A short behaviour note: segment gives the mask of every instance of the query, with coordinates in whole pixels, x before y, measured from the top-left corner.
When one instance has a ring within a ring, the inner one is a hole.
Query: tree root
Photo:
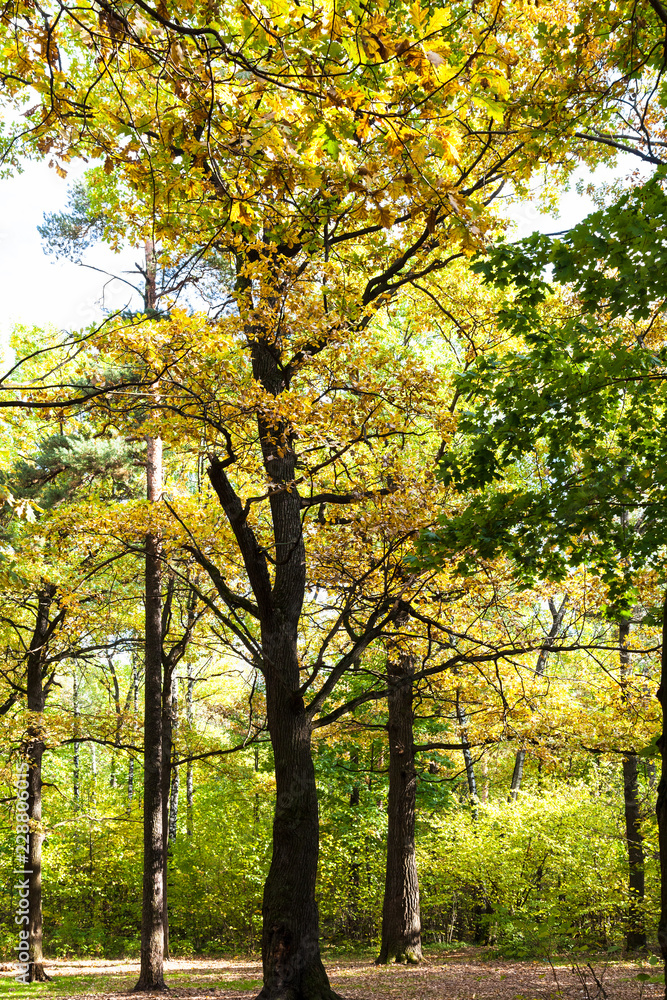
[[[423,959],[421,948],[416,948],[409,946],[403,949],[383,949],[375,962],[376,965],[393,964],[408,964],[415,965],[420,963]]]
[[[42,964],[31,965],[29,975],[29,982],[45,982],[52,981],[53,977],[49,976],[46,972]]]
[[[317,988],[312,992],[306,988],[304,989],[296,989],[292,987],[285,987],[272,991],[263,989],[254,1000],[343,1000],[345,999],[330,988],[326,989]]]

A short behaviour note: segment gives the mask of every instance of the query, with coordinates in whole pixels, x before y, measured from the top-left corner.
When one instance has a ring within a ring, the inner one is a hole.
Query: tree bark
[[[417,963],[422,960],[419,888],[415,849],[415,814],[417,777],[414,759],[413,716],[413,683],[396,684],[397,680],[403,680],[414,672],[414,666],[410,657],[401,654],[396,663],[389,663],[388,727],[389,757],[388,828],[387,837],[387,865],[383,907],[381,948],[376,964],[399,962]]]
[[[627,950],[631,951],[646,948],[646,937],[643,909],[645,894],[644,851],[640,809],[638,779],[638,762],[636,754],[628,754],[623,759],[624,808],[629,867],[629,881],[628,885],[630,898],[627,929]],[[624,619],[619,622],[619,649],[621,669],[621,682],[624,692],[630,670],[630,655],[628,651],[629,622]]]
[[[656,695],[661,707],[661,731],[658,741],[661,763],[661,774],[658,786],[656,805],[656,812],[658,831],[660,874],[660,914],[658,926],[658,941],[663,961],[663,971],[665,983],[665,996],[667,1000],[667,591],[666,589],[663,604],[662,644],[661,655],[661,675],[659,687]]]
[[[28,923],[30,956],[28,978],[30,982],[43,982],[50,979],[44,969],[43,960],[42,881],[41,875],[43,834],[42,823],[42,759],[45,748],[40,725],[31,723],[27,730],[23,753],[28,766],[28,813],[30,826],[28,859],[30,867],[27,871],[29,900]],[[37,616],[27,659],[27,710],[32,713],[43,713],[45,705],[43,667],[49,635],[49,616],[57,588],[51,584],[44,584],[38,595]]]
[[[140,976],[134,991],[166,989],[163,976],[164,933],[163,926],[163,847],[162,804],[162,636],[160,539],[158,534],[149,532],[146,537],[145,581],[146,591],[145,645],[144,776],[144,852]],[[160,499],[162,486],[162,447],[160,438],[147,438],[147,493],[149,502],[155,503]]]
[[[535,669],[535,676],[543,676],[548,656],[561,629],[565,613],[568,597],[566,593],[558,610],[552,597],[548,599],[549,606],[552,617],[552,625],[546,640],[540,651]],[[520,790],[526,753],[525,749],[520,749],[516,754],[510,789],[510,800],[516,801]]]
[[[279,631],[263,633],[263,646],[267,667],[267,717],[275,761],[276,787],[272,859],[264,890],[262,946],[264,985],[259,997],[263,1000],[335,1000],[336,995],[331,989],[320,957],[319,940],[319,919],[315,893],[319,845],[319,823],[316,784],[311,749],[311,726],[302,699],[295,695],[298,690],[299,665],[296,647],[296,635]],[[281,683],[283,677],[289,678],[290,684]]]

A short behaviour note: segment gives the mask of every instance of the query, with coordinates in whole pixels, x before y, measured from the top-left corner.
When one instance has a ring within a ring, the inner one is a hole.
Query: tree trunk
[[[135,717],[138,713],[138,702],[139,680],[137,663],[133,654],[132,661],[132,695],[133,713]],[[134,795],[135,765],[134,757],[132,755],[129,760],[128,771],[127,798],[128,806],[128,811],[130,810]]]
[[[116,723],[114,741],[114,747],[119,748],[122,728],[123,710],[120,697],[120,686],[111,653],[108,650],[106,655],[108,668],[111,679],[112,695],[116,719]],[[109,784],[113,788],[117,787],[116,764],[116,754],[112,750],[112,754]]]
[[[172,777],[169,804],[169,840],[172,844],[176,839],[177,835],[178,811],[179,783],[179,774],[178,767],[173,766],[172,769]],[[178,724],[178,681],[176,676],[174,675],[172,683],[172,748],[175,741],[175,735]]]
[[[171,779],[172,739],[172,666],[165,664],[162,686],[162,822],[163,844],[163,865],[162,869],[163,887],[163,926],[164,958],[169,959],[168,886],[169,825],[169,803]]]
[[[91,773],[90,794],[89,798],[91,806],[92,805],[96,804],[97,772],[96,746],[94,742],[90,744],[91,760]]]
[[[636,754],[628,754],[623,760],[624,807],[629,866],[629,905],[627,935],[627,949],[631,951],[646,948],[646,937],[643,909],[645,894],[644,853],[640,809],[638,781],[638,763]],[[620,620],[619,625],[619,648],[621,668],[621,682],[624,692],[630,670],[630,655],[628,651],[628,638],[631,624],[626,620]]]
[[[661,677],[657,695],[661,708],[661,733],[658,740],[661,762],[661,774],[658,786],[656,809],[658,832],[660,872],[660,914],[658,926],[658,941],[663,961],[663,969],[665,984],[665,996],[667,1000],[667,591],[666,589],[663,604],[662,644],[661,657]]]
[[[297,639],[306,586],[306,558],[296,466],[295,434],[290,424],[257,418],[263,464],[268,480],[273,541],[270,572],[266,548],[259,544],[240,499],[224,469],[236,460],[231,448],[225,460],[212,458],[208,473],[236,539],[256,602],[251,609],[261,628],[261,667],[265,681],[268,728],[272,744],[276,777],[276,793],[271,864],[264,888],[262,944],[264,986],[259,996],[262,1000],[336,1000],[320,957],[318,911],[315,896],[319,843],[319,822],[316,782],[311,750],[312,719],[303,702]],[[287,370],[281,363],[272,332],[263,340],[254,324],[247,331],[255,380],[276,398],[289,387]],[[248,293],[250,279],[240,276],[237,288],[240,297]],[[255,315],[251,300],[247,304]]]
[[[526,753],[524,749],[519,749],[516,754],[510,789],[510,799],[516,801],[520,790],[522,780]]]
[[[146,537],[145,578],[146,582],[145,658],[144,771],[144,852],[140,976],[134,991],[165,989],[163,974],[164,937],[163,932],[163,856],[162,815],[162,646],[160,536],[149,532]],[[149,438],[147,444],[147,493],[149,502],[157,502],[161,496],[162,480],[161,464],[162,448],[160,439]]]
[[[311,750],[311,723],[306,714],[303,699],[298,695],[299,669],[295,635],[277,629],[273,634],[263,632],[263,646],[266,668],[267,719],[275,761],[276,789],[272,859],[264,890],[262,946],[264,985],[258,1000],[336,1000],[336,995],[331,988],[320,957],[318,910],[315,895],[319,845],[319,822],[316,782]]]
[[[30,956],[28,978],[29,982],[50,980],[43,967],[42,880],[41,875],[43,834],[42,823],[42,759],[45,747],[39,723],[29,725],[23,748],[24,757],[28,765],[28,813],[30,824],[27,879],[29,905],[28,916],[29,946]],[[43,666],[49,634],[49,615],[56,591],[56,586],[45,583],[38,596],[38,608],[35,626],[27,659],[27,710],[33,713],[44,713],[45,697],[43,682]]]
[[[417,778],[414,760],[413,717],[413,683],[395,684],[415,671],[410,656],[399,656],[397,664],[389,663],[388,721],[389,765],[387,856],[386,880],[383,906],[381,947],[377,964],[396,962],[418,963],[422,958],[419,889],[415,850],[415,814]]]
[[[193,765],[191,760],[188,759],[186,775],[186,837],[191,838],[193,834]],[[193,719],[193,700],[194,678],[192,672],[192,666],[188,662],[187,667],[186,708],[186,718],[189,729],[192,725]]]
[[[80,812],[80,746],[79,741],[75,739],[73,746],[73,800],[75,813]],[[79,685],[76,661],[73,676],[73,713],[74,719],[75,735],[79,735]]]
[[[480,770],[482,777],[480,797],[480,801],[484,803],[488,802],[489,798],[489,788],[488,765],[487,757],[482,757],[480,764]]]
[[[568,596],[566,593],[558,610],[552,597],[548,599],[549,606],[552,617],[552,626],[545,642],[540,651],[535,669],[535,676],[542,676],[546,667],[548,655],[561,629],[565,613]],[[525,749],[520,749],[516,754],[510,789],[510,800],[516,801],[520,790],[526,753]]]
[[[478,816],[478,811],[477,806],[478,798],[476,781],[473,760],[467,735],[467,731],[468,725],[465,711],[460,704],[460,690],[457,688],[456,699],[456,712],[460,730],[463,752],[471,806],[472,819],[477,820]]]

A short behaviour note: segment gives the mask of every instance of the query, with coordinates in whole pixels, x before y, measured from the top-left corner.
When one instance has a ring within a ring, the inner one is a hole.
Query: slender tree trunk
[[[144,769],[144,853],[140,976],[134,991],[165,990],[163,974],[164,947],[163,864],[162,761],[162,639],[160,541],[159,535],[149,532],[146,537],[146,556],[145,565],[146,587],[145,656]],[[147,492],[149,501],[155,503],[160,499],[162,487],[162,447],[160,438],[149,438],[147,444]]]
[[[179,781],[179,774],[178,767],[172,766],[172,777],[169,804],[169,840],[171,843],[175,842],[177,835],[178,813]],[[175,736],[178,725],[178,680],[175,674],[172,681],[172,757],[175,744]]]
[[[526,753],[525,749],[521,749],[516,752],[514,767],[511,780],[510,791],[510,799],[516,801],[521,787]]]
[[[414,672],[414,666],[410,657],[401,655],[395,663],[389,663],[388,725],[389,767],[387,862],[383,908],[381,950],[376,964],[396,962],[416,963],[422,960],[419,888],[415,849],[415,816],[417,779],[414,758],[413,717],[413,683],[398,683]]]
[[[661,677],[657,695],[661,708],[661,733],[658,740],[661,762],[661,774],[658,786],[656,809],[658,832],[660,872],[660,914],[658,926],[658,941],[663,961],[663,969],[665,984],[665,996],[667,1000],[667,591],[666,589],[663,604],[662,644],[661,655]]]
[[[91,757],[91,772],[90,797],[90,804],[92,805],[96,804],[97,772],[97,752],[95,743],[91,743],[90,747]]]
[[[43,834],[42,821],[42,759],[45,748],[40,723],[29,725],[23,747],[24,756],[28,766],[28,813],[30,824],[27,879],[29,897],[28,923],[30,956],[28,978],[30,982],[49,980],[43,965],[42,878],[41,874]],[[51,584],[45,584],[39,593],[37,616],[27,660],[27,710],[32,713],[44,713],[45,697],[43,681],[43,668],[49,634],[49,616],[57,588]]]
[[[73,792],[74,812],[80,812],[80,746],[79,741],[75,739],[73,746]],[[75,662],[73,677],[73,713],[74,719],[75,735],[79,735],[79,683],[76,662]]]
[[[132,695],[133,713],[136,718],[138,712],[138,701],[139,679],[137,663],[133,655],[132,662]],[[134,795],[135,765],[134,757],[130,757],[128,768],[128,784],[127,789],[128,811],[130,810]]]
[[[561,606],[557,609],[553,598],[549,597],[548,601],[552,619],[552,625],[546,640],[540,651],[535,669],[535,677],[543,676],[546,667],[548,655],[554,644],[561,630],[569,595],[565,594]],[[516,754],[510,789],[510,800],[517,800],[520,789],[523,775],[526,750],[520,749]]]
[[[170,797],[169,820],[169,840],[172,844],[176,841],[178,828],[178,816],[179,784],[180,786],[178,769],[174,767],[171,786]]]
[[[116,720],[114,743],[116,749],[120,744],[122,725],[123,710],[120,697],[120,687],[112,656],[108,651],[107,654],[107,661],[113,692],[113,701]],[[116,754],[112,751],[110,782],[109,780],[110,787],[117,788],[116,763]]]
[[[172,738],[172,666],[165,663],[162,687],[162,821],[163,843],[163,865],[162,869],[163,887],[163,922],[164,958],[169,959],[168,883],[169,831],[169,806],[171,779]]]
[[[481,786],[480,799],[481,803],[486,803],[489,799],[489,788],[488,765],[487,758],[483,756],[480,762],[480,770],[482,778]]]
[[[349,881],[350,887],[349,892],[350,896],[349,915],[346,928],[347,934],[356,936],[359,932],[361,923],[359,902],[361,879],[361,867],[358,844],[354,843],[351,848]],[[360,801],[360,785],[355,781],[350,791],[349,804],[353,816],[358,812]],[[359,762],[359,756],[357,751],[352,751],[350,755],[350,763],[356,768]],[[356,817],[352,819],[352,826],[358,825]]]
[[[187,764],[186,779],[186,837],[191,838],[193,834],[193,765],[190,759]],[[194,679],[192,671],[192,666],[188,662],[187,667],[186,708],[186,717],[188,728],[192,727],[193,717],[193,699]]]
[[[460,690],[457,688],[456,699],[456,713],[460,731],[470,799],[472,816],[475,821],[478,817],[478,811],[477,807],[478,797],[476,780],[473,760],[467,735],[468,725],[467,718],[464,710],[460,703]]]
[[[646,936],[643,910],[645,894],[644,853],[640,808],[638,780],[638,762],[636,754],[628,754],[623,760],[624,807],[629,866],[629,894],[630,898],[627,935],[627,949],[631,951],[646,948]],[[620,620],[619,625],[619,647],[621,670],[621,682],[624,692],[630,671],[630,655],[628,651],[628,641],[630,626],[628,620]]]

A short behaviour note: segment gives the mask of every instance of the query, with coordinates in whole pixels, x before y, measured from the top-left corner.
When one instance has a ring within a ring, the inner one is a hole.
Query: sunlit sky
[[[37,229],[45,213],[62,210],[66,205],[68,185],[83,172],[83,165],[73,168],[66,179],[62,179],[44,162],[27,164],[22,174],[0,181],[0,271],[1,279],[0,310],[0,336],[4,342],[15,323],[31,326],[53,326],[59,329],[78,329],[102,318],[106,309],[114,311],[128,303],[128,289],[118,282],[111,282],[102,274],[65,261],[57,261],[44,254]],[[588,197],[579,195],[573,187],[563,194],[559,219],[540,214],[532,202],[513,206],[510,213],[517,226],[515,236],[526,235],[536,229],[551,232],[569,227],[582,219],[594,207]],[[103,270],[129,273],[135,261],[141,260],[141,253],[130,250],[118,257],[100,246],[88,255],[87,261]],[[594,180],[608,179],[609,170],[592,175]]]

